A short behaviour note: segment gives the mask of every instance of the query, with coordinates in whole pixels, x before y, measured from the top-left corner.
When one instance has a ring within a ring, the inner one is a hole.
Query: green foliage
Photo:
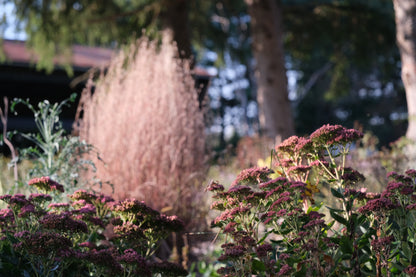
[[[416,204],[415,200],[416,184],[416,170],[407,170],[405,176],[392,171],[388,174],[389,182],[382,193],[372,193],[358,187],[365,179],[362,174],[345,165],[350,146],[364,135],[360,132],[337,125],[326,125],[313,132],[308,138],[292,136],[276,147],[275,158],[275,172],[280,175],[276,179],[269,178],[273,171],[266,167],[260,168],[256,167],[242,171],[227,191],[219,183],[212,183],[207,190],[215,192],[212,208],[222,212],[213,222],[213,227],[220,227],[220,232],[227,235],[222,254],[218,260],[225,264],[218,272],[232,276],[273,276],[277,273],[281,276],[401,276],[402,272],[412,275],[416,272],[415,256]],[[316,203],[314,197],[318,187],[325,183],[330,184],[332,196],[339,203],[339,207],[326,206],[328,203]],[[320,212],[325,206],[329,211],[327,218]]]
[[[48,176],[53,179],[64,185],[67,192],[71,193],[76,189],[96,184],[100,181],[95,179],[89,180],[82,180],[83,172],[90,170],[95,170],[95,166],[92,161],[84,158],[86,154],[94,153],[95,148],[78,137],[66,135],[59,117],[64,107],[75,100],[76,94],[73,94],[70,98],[59,103],[50,104],[47,100],[40,102],[36,108],[27,100],[15,99],[12,106],[12,111],[16,109],[16,105],[20,104],[24,104],[33,114],[38,133],[34,134],[22,134],[24,138],[29,140],[33,146],[20,150],[20,160],[28,159],[33,163],[28,173],[28,180],[37,176]]]

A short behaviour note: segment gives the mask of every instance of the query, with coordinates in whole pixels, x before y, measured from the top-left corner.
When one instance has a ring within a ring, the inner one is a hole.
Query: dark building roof
[[[114,53],[114,50],[105,48],[83,46],[79,45],[76,45],[71,48],[73,53],[71,59],[71,63],[73,67],[77,70],[85,70],[93,67],[97,67],[99,68],[107,65],[111,58]],[[35,63],[37,59],[33,52],[27,49],[24,41],[4,40],[2,45],[6,60],[3,64],[21,65],[26,66]],[[54,62],[59,66],[60,62],[58,57]]]

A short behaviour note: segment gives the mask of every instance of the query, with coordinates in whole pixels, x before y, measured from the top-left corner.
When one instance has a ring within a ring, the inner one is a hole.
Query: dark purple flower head
[[[93,216],[90,214],[79,214],[75,216],[75,219],[83,221],[87,223],[91,223],[93,225],[98,226],[102,228],[105,228],[105,224],[101,218],[94,216]]]
[[[274,188],[269,191],[267,191],[267,193],[265,197],[266,199],[270,197],[274,196],[281,193],[284,189],[284,187],[283,186],[279,186],[279,187]]]
[[[282,185],[287,182],[287,179],[283,177],[278,177],[278,178],[262,183],[259,186],[259,188],[264,189],[270,189],[268,190],[274,189],[278,187],[281,187],[283,189]]]
[[[116,259],[118,256],[117,250],[110,248],[106,248],[108,249],[99,249],[101,250],[92,249],[91,251],[87,252],[86,259],[93,263],[93,264],[103,266],[107,268],[110,274],[119,274],[123,272],[123,268],[122,267]]]
[[[286,253],[283,253],[279,255],[279,259],[281,260],[285,260],[291,257],[290,256],[290,255]]]
[[[371,241],[371,245],[376,252],[386,251],[385,250],[385,249],[390,247],[391,244],[394,240],[394,236],[388,236],[386,237],[375,239]]]
[[[291,201],[291,198],[288,196],[283,196],[285,197],[281,197],[275,201],[273,203],[270,207],[270,209],[274,209],[276,207],[280,207],[279,205],[283,203],[285,203]]]
[[[159,228],[168,230],[171,232],[178,232],[182,230],[183,230],[184,226],[185,226],[183,221],[178,217],[176,215],[170,216],[168,216],[164,214],[160,214],[160,215],[156,217],[156,219],[155,223]]]
[[[397,172],[393,171],[389,172],[388,172],[386,176],[388,177],[386,178],[394,178],[399,175]]]
[[[278,273],[277,272],[277,276],[282,276],[287,275],[291,270],[292,272],[293,268],[286,264],[284,264],[280,269]]]
[[[363,137],[363,135],[361,132],[354,129],[347,129],[340,125],[331,125],[327,124],[318,129],[310,135],[310,138],[313,142],[326,145],[331,145],[340,144],[344,145],[355,141]]]
[[[270,169],[266,167],[255,167],[247,169],[246,169],[240,172],[240,173],[237,177],[232,184],[232,186],[242,185],[247,184],[247,185],[252,184],[259,184],[265,182],[269,180],[269,175],[274,172]]]
[[[276,217],[282,217],[286,215],[287,214],[287,210],[285,209],[283,209],[277,212],[276,213]]]
[[[247,250],[247,249],[240,245],[235,245],[233,246],[232,246],[225,248],[224,254],[219,257],[218,260],[220,261],[224,261],[238,258],[246,254]]]
[[[306,229],[312,228],[316,227],[314,226],[321,227],[325,225],[325,220],[317,219],[313,220],[312,220],[307,223],[302,227]]]
[[[224,191],[224,186],[220,184],[217,182],[212,181],[207,188],[208,191]]]
[[[70,213],[63,213],[59,214],[48,214],[46,215],[39,221],[42,226],[47,229],[53,230],[57,230],[63,232],[77,233],[79,232],[88,233],[88,228],[85,222],[81,221],[75,220],[72,218]]]
[[[241,185],[231,187],[228,191],[228,194],[235,195],[233,194],[239,195],[237,194],[244,195],[248,195],[252,193],[252,191],[250,187]]]
[[[224,228],[223,232],[226,233],[234,233],[236,231],[235,226],[238,224],[235,222],[229,222]]]
[[[10,203],[9,202],[12,197],[12,195],[6,194],[7,195],[2,195],[0,196],[0,200],[2,200],[6,202],[6,203]]]
[[[16,232],[14,235],[14,237],[19,238],[26,238],[30,236],[30,232],[26,230],[24,231]]]
[[[259,202],[259,200],[264,199],[266,198],[267,192],[263,191],[259,191],[261,192],[254,192],[251,194],[243,198],[249,203],[254,204]]]
[[[295,181],[293,182],[292,182],[289,188],[294,189],[295,189],[299,190],[303,192],[306,189],[307,185],[308,184],[299,181]]]
[[[64,250],[68,250],[72,245],[71,240],[57,233],[41,232],[32,233],[26,232],[19,235],[21,243],[14,247],[19,251],[24,250],[20,248],[22,248],[26,251],[33,255],[47,257],[54,253],[62,252]]]
[[[8,198],[7,204],[8,202],[9,206],[15,210],[20,209],[25,206],[31,203],[26,199],[25,195],[21,194],[16,194],[12,196],[10,197],[12,198]]]
[[[325,216],[325,215],[316,211],[310,211],[308,214],[309,218],[312,219],[319,219]]]
[[[52,200],[52,197],[50,195],[46,194],[41,194],[38,193],[34,194],[30,194],[29,197],[29,201],[39,202],[40,203],[47,202]]]
[[[256,240],[252,237],[248,235],[244,234],[238,237],[238,243],[241,245],[248,247],[252,247],[256,245]],[[237,236],[238,236],[238,231],[237,234],[236,232]]]
[[[234,267],[230,266],[226,266],[228,267],[222,267],[217,270],[217,273],[221,276],[227,277],[236,276],[235,274],[235,270]]]
[[[391,210],[396,208],[398,206],[395,204],[388,198],[381,197],[381,198],[374,199],[370,200],[363,206],[358,209],[359,213],[378,212],[382,212]]]
[[[403,271],[410,276],[416,276],[416,266],[410,265]]]
[[[35,206],[32,204],[29,203],[25,205],[21,208],[20,209],[20,213],[19,211],[18,217],[24,218],[25,217],[29,216],[31,214],[36,212]]]
[[[45,177],[35,178],[31,179],[28,183],[29,186],[33,186],[37,188],[42,191],[48,192],[55,191],[64,192],[64,188],[62,185],[51,179],[47,176],[43,176]]]
[[[413,188],[409,186],[406,186],[400,190],[400,194],[405,195],[409,195],[413,194],[414,190]]]
[[[346,186],[352,186],[360,182],[363,182],[365,179],[364,175],[363,175],[356,170],[353,169],[349,167],[345,167],[347,168],[344,168],[344,173],[341,177],[342,180],[344,180]]]
[[[389,182],[386,189],[388,191],[393,192],[393,191],[402,189],[404,186],[404,184],[400,182]]]
[[[273,248],[272,245],[265,243],[267,244],[260,245],[256,248],[256,252],[259,258],[260,257],[266,257],[272,250],[273,252]]]
[[[410,169],[406,171],[405,174],[409,176],[409,177],[416,178],[416,170],[414,169]]]
[[[122,264],[132,264],[136,266],[135,269],[135,276],[152,276],[150,269],[145,259],[135,251],[132,249],[126,249],[123,254],[118,257],[117,256],[117,261]],[[175,272],[170,272],[173,273]]]
[[[77,214],[95,214],[96,212],[96,207],[91,204],[86,204],[86,205],[82,207],[79,209],[72,211],[72,213]]]
[[[158,275],[155,273],[159,273],[161,277],[162,276],[186,276],[189,274],[187,270],[184,269],[181,265],[173,263],[167,261],[163,261],[161,262],[154,262],[149,266],[151,266],[151,270],[153,274]]]
[[[249,212],[252,206],[249,204],[245,205],[242,203],[240,203],[239,206],[234,208],[230,210],[229,215],[230,217],[234,217],[236,215],[241,215]]]

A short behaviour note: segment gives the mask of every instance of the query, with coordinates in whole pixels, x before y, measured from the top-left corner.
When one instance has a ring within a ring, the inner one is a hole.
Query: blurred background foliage
[[[53,57],[59,53],[69,58],[71,44],[82,44],[114,48],[128,44],[144,34],[152,38],[160,38],[160,30],[172,29],[179,49],[186,58],[193,56],[196,64],[205,68],[214,75],[209,89],[210,131],[217,140],[216,147],[222,151],[228,143],[235,143],[238,137],[258,133],[260,127],[257,118],[255,67],[251,46],[250,17],[246,9],[250,1],[236,0],[198,1],[175,0],[97,1],[83,0],[73,1],[51,0],[44,1],[26,0],[3,0],[3,5],[14,4],[13,15],[17,17],[20,28],[26,33],[28,45],[33,48],[40,57],[37,66],[49,71],[53,70]],[[386,0],[373,1],[355,0],[284,0],[279,2],[282,10],[284,34],[283,38],[290,99],[294,114],[296,134],[307,134],[325,123],[337,123],[351,127],[357,122],[377,136],[382,147],[404,135],[406,128],[406,99],[400,76],[400,56],[396,45],[393,3]],[[69,74],[71,70],[68,58],[65,64]],[[2,29],[7,25],[7,20],[3,20]]]

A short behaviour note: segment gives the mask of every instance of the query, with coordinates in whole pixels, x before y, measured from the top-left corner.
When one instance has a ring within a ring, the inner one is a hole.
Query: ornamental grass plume
[[[203,113],[199,108],[193,79],[188,61],[179,60],[176,47],[170,43],[165,35],[161,45],[142,39],[130,46],[129,51],[121,53],[113,59],[106,74],[96,82],[90,79],[82,95],[78,114],[83,116],[77,122],[77,129],[81,137],[98,148],[100,154],[106,164],[97,163],[97,176],[102,180],[108,181],[114,185],[113,197],[119,200],[129,198],[143,200],[154,209],[165,211],[179,216],[189,225],[191,220],[202,219],[194,223],[199,227],[206,221],[200,209],[208,210],[202,204],[203,190],[200,185],[206,169],[205,143]],[[102,191],[107,194],[111,193],[110,189]]]

